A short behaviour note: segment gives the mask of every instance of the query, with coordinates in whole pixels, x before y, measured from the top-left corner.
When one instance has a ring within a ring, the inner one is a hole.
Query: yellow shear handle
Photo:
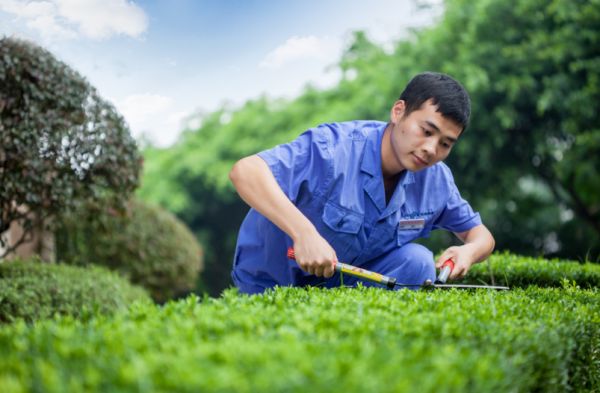
[[[337,262],[334,269],[338,272],[346,274],[369,281],[384,285],[386,285],[389,289],[394,288],[396,282],[395,278],[386,276],[378,273],[367,270],[351,265],[339,262]],[[291,246],[287,251],[287,255],[289,259],[295,260],[295,255],[294,251]]]

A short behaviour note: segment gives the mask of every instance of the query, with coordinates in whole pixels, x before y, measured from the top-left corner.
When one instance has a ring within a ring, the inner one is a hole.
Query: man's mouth
[[[428,162],[424,160],[415,154],[412,155],[416,158],[416,161],[420,164],[424,166],[427,166],[428,164]]]

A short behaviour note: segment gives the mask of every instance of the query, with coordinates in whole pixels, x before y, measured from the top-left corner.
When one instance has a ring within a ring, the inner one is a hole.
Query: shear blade
[[[427,289],[437,289],[435,288],[444,289],[449,289],[453,288],[464,289],[482,289],[505,290],[509,290],[509,287],[501,286],[474,285],[466,284],[452,284],[432,283],[431,281],[427,281],[422,284],[407,284],[397,283],[396,286],[405,287],[409,287]]]
[[[443,288],[451,288],[474,289],[483,289],[504,290],[509,290],[509,287],[501,286],[476,285],[462,284],[444,284],[432,283],[434,284],[425,285],[422,287]]]

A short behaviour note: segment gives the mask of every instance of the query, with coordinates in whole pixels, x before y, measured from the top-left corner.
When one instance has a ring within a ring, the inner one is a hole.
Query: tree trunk
[[[35,218],[36,223],[29,236],[29,240],[17,246],[16,249],[5,257],[6,260],[23,259],[29,259],[36,255],[46,262],[55,262],[55,237],[53,232],[45,228],[44,223]],[[8,248],[13,247],[22,237],[24,233],[24,229],[20,222],[14,220],[7,231],[1,235],[8,241],[5,247],[0,247],[0,256]]]

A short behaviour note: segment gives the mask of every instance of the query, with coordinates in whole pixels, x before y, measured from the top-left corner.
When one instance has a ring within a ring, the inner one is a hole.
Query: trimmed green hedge
[[[525,288],[531,285],[543,287],[562,287],[564,279],[575,282],[582,288],[600,288],[600,265],[593,263],[582,263],[565,260],[550,260],[513,255],[508,253],[496,253],[482,263],[474,265],[463,282],[477,284],[490,284],[494,282],[498,285]]]
[[[112,313],[117,310],[122,310],[135,301],[152,302],[144,289],[131,285],[127,280],[104,268],[96,267],[83,268],[58,264],[45,263],[33,260],[23,261],[0,262],[0,323],[12,322],[20,318],[30,322],[58,315],[69,315],[79,318],[99,314]]]
[[[63,391],[304,392],[543,392],[587,391],[600,389],[599,352],[600,297],[597,289],[581,290],[570,284],[560,288],[527,288],[503,292],[485,291],[389,291],[376,288],[339,288],[331,290],[316,288],[281,288],[256,296],[241,296],[234,290],[227,291],[221,299],[205,298],[200,302],[194,297],[162,306],[137,306],[112,318],[100,317],[86,322],[65,318],[29,326],[22,323],[0,329],[0,383],[5,392],[32,391]]]
[[[59,260],[78,265],[98,264],[117,271],[134,283],[147,289],[155,301],[163,302],[182,293],[187,293],[196,287],[199,273],[203,266],[203,251],[197,240],[187,227],[171,213],[162,208],[145,204],[137,200],[132,200],[127,205],[126,215],[112,211],[98,210],[91,206],[83,206],[69,216],[63,217],[61,227],[57,234],[57,255]]]

